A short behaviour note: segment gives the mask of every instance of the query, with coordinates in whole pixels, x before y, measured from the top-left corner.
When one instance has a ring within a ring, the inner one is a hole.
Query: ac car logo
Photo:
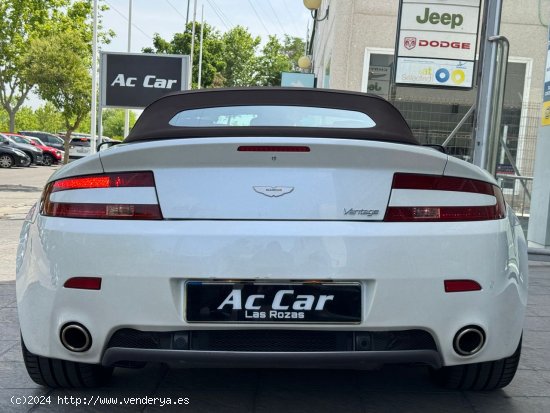
[[[167,89],[171,89],[179,82],[175,79],[168,79],[158,78],[154,75],[146,75],[143,80],[142,85],[144,88]],[[116,76],[113,82],[109,83],[111,87],[117,86],[122,87],[136,87],[137,77],[125,77],[125,75],[121,73]]]

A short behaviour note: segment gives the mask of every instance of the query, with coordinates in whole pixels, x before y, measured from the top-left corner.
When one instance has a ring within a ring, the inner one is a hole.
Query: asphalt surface
[[[55,412],[82,411],[87,412],[136,411],[145,412],[168,411],[211,412],[444,412],[527,412],[550,412],[550,262],[530,261],[530,294],[524,334],[523,352],[518,372],[513,382],[505,389],[492,392],[457,392],[439,388],[430,379],[429,370],[422,366],[388,366],[376,371],[322,370],[304,370],[180,369],[154,363],[140,370],[116,369],[110,387],[90,390],[52,390],[35,385],[28,377],[22,361],[19,337],[14,279],[14,258],[21,221],[40,193],[41,187],[55,168],[47,168],[0,170],[0,240],[2,244],[0,261],[0,315],[0,412]]]

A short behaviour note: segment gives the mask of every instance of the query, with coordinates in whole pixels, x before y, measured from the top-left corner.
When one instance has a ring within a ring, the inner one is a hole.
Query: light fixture
[[[305,56],[301,56],[298,60],[298,65],[300,68],[301,69],[306,70],[304,69],[309,69],[311,66],[311,61],[310,57],[303,55]]]
[[[313,19],[318,22],[322,21],[328,18],[329,12],[329,6],[327,6],[325,14],[325,16],[321,18],[317,18],[319,9],[321,6],[322,0],[303,0],[304,6],[310,10]]]

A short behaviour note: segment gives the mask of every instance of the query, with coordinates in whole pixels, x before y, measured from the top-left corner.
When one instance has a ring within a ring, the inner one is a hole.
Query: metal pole
[[[444,142],[443,142],[441,146],[446,147],[455,136],[464,124],[474,111],[475,107],[473,104],[464,116]]]
[[[97,110],[97,35],[98,13],[98,0],[94,0],[93,5],[93,27],[92,50],[92,87],[91,110],[91,153],[96,153],[96,132]]]
[[[202,5],[201,18],[201,28],[200,41],[199,56],[199,60],[198,81],[198,89],[201,89],[202,73],[202,64],[203,48],[203,44],[204,22],[204,5]]]
[[[190,64],[191,80],[193,76],[193,64],[194,52],[195,32],[196,11],[197,0],[194,0],[193,20],[192,29],[191,50],[191,60]]]
[[[100,56],[99,64],[100,62],[99,83],[100,86],[99,91],[99,99],[98,122],[98,135],[103,137],[103,101],[104,95],[103,97],[104,92],[102,87],[104,80],[104,76],[105,54],[103,51]],[[96,145],[96,151],[98,146]]]
[[[482,168],[486,168],[490,150],[489,136],[491,128],[491,119],[493,116],[493,111],[492,100],[495,93],[495,88],[497,65],[497,60],[496,62],[498,43],[488,39],[499,34],[503,0],[487,0],[484,19],[486,25],[484,38],[481,39],[483,52],[480,61],[482,65],[481,80],[478,86],[477,101],[477,112],[474,130],[474,144],[473,163]]]
[[[187,30],[187,26],[189,21],[189,16],[190,4],[190,0],[187,0],[187,6],[186,21],[185,30]]]
[[[128,29],[128,37],[127,52],[130,53],[131,51],[131,43],[132,21],[132,6],[133,0],[129,0],[129,6]],[[130,116],[129,109],[125,109],[124,132],[124,138],[129,134],[129,130]]]

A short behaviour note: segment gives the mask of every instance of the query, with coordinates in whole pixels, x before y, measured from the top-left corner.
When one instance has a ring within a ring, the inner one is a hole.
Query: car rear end
[[[91,148],[91,142],[90,138],[84,137],[77,137],[71,139],[69,147],[69,160],[74,161],[72,160],[77,160],[89,155],[92,153]]]
[[[499,359],[513,353],[519,341],[526,297],[525,246],[519,225],[505,208],[496,183],[475,168],[433,150],[390,143],[307,139],[207,139],[123,145],[87,159],[83,177],[71,177],[70,167],[53,176],[45,192],[42,209],[22,233],[31,243],[36,260],[27,260],[29,241],[20,249],[18,297],[22,331],[30,351],[52,357],[91,363],[173,359],[207,363],[242,354],[245,362],[255,352],[266,353],[263,362],[314,363],[346,366],[396,361],[426,362],[434,367]],[[90,347],[81,352],[68,351],[60,338],[64,327],[83,326],[90,336]],[[471,326],[478,332],[480,348],[473,354],[457,349],[456,336]],[[266,189],[293,188],[287,194],[272,196]],[[38,315],[32,309],[37,301],[47,307]]]

